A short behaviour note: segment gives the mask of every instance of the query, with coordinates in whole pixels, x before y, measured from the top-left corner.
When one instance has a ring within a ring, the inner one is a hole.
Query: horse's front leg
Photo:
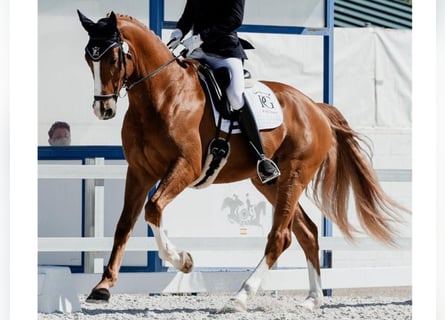
[[[124,203],[123,209],[114,234],[114,243],[108,264],[102,276],[101,280],[93,289],[85,301],[98,303],[103,302],[108,302],[110,296],[109,289],[114,286],[117,280],[119,271],[122,261],[125,246],[130,236],[132,230],[137,219],[141,212],[144,203],[146,199],[149,188],[154,184],[154,180],[144,179],[144,174],[130,167],[127,172]]]
[[[164,209],[174,198],[194,181],[199,175],[199,167],[194,168],[190,165],[195,162],[188,161],[184,158],[179,158],[176,162],[172,169],[162,180],[156,192],[147,203],[145,207],[145,219],[152,229],[155,238],[157,243],[159,255],[161,259],[170,263],[177,269],[185,273],[191,272],[193,265],[193,261],[189,253],[185,252],[178,252],[165,233],[161,225],[161,217]]]
[[[158,248],[158,254],[161,259],[169,262],[177,269],[185,273],[191,272],[193,267],[193,260],[190,254],[184,251],[178,252],[175,247],[168,238],[166,234],[161,226],[157,226],[149,222],[148,223],[152,229]]]

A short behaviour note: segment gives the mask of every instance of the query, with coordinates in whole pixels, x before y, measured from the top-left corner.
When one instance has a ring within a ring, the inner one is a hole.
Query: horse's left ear
[[[81,23],[85,30],[88,32],[90,31],[92,27],[94,27],[96,23],[91,20],[84,15],[78,10],[77,11],[78,15]]]
[[[109,13],[108,22],[110,27],[114,29],[117,29],[117,18],[114,12],[115,11],[111,11],[110,15]]]

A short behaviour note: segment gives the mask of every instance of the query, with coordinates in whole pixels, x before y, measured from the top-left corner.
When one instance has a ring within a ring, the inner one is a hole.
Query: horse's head
[[[91,69],[94,80],[94,98],[93,107],[95,115],[102,120],[112,119],[116,113],[116,105],[119,92],[125,85],[127,77],[127,70],[126,63],[128,51],[128,45],[122,41],[117,25],[117,20],[116,16],[112,11],[108,17],[100,19],[96,23],[85,16],[78,10],[78,14],[82,25],[89,35],[89,40],[85,49],[85,57],[87,62]]]

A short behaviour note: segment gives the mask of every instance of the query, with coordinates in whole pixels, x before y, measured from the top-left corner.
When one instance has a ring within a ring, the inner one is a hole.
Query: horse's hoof
[[[87,297],[86,302],[89,303],[108,303],[110,298],[110,293],[108,289],[104,288],[99,288],[101,289],[93,289],[89,296]]]
[[[193,267],[193,260],[191,256],[188,252],[183,251],[180,254],[182,258],[182,268],[179,270],[184,273],[189,273],[192,271]]]
[[[225,306],[218,310],[217,313],[221,314],[222,313],[234,313],[243,312],[247,311],[247,305],[235,298],[232,298],[227,302]]]
[[[322,302],[322,298],[319,297],[317,298],[309,296],[306,299],[301,305],[304,309],[310,312],[313,312],[314,310],[319,308]]]

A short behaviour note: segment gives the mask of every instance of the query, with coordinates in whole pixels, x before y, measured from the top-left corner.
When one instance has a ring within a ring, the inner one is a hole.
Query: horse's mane
[[[140,27],[148,31],[151,31],[148,27],[137,19],[129,15],[117,13],[115,13],[116,17],[121,20],[129,21],[136,24]],[[110,13],[109,13],[105,16],[109,17]]]
[[[117,13],[115,13],[116,16],[118,20],[126,21],[138,27],[152,35],[160,41],[162,42],[161,38],[155,33],[147,27],[148,26],[137,19],[129,15]],[[109,17],[110,13],[109,13],[105,16]]]

